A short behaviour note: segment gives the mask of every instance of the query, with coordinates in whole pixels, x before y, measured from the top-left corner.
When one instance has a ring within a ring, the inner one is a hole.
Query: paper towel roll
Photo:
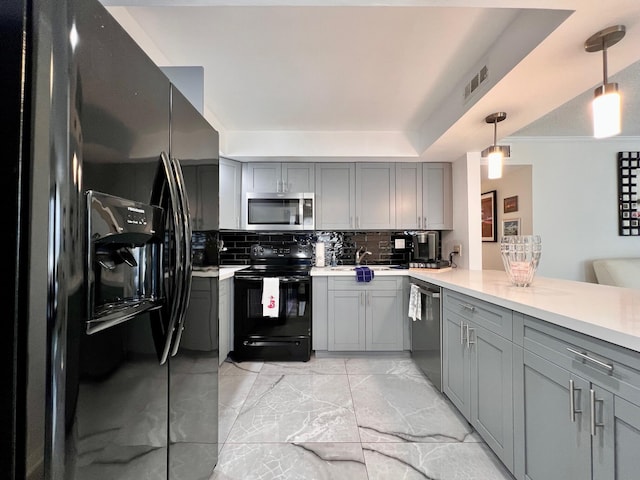
[[[315,265],[318,267],[324,267],[325,265],[325,244],[322,242],[317,242],[315,246]]]

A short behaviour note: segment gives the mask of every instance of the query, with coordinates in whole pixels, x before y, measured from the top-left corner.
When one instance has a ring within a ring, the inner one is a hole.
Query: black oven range
[[[309,361],[311,351],[311,286],[312,246],[293,243],[284,243],[271,245],[252,245],[250,249],[251,266],[234,273],[234,349],[230,356],[234,361],[257,360],[284,361]]]

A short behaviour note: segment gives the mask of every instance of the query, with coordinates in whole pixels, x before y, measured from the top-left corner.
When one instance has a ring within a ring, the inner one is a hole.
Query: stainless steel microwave
[[[277,193],[245,193],[243,197],[242,210],[243,226],[245,230],[266,230],[273,231],[314,230],[314,215],[315,209],[313,193]]]

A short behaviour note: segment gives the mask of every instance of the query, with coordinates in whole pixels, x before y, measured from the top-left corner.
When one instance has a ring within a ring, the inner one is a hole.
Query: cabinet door
[[[328,351],[364,351],[366,346],[365,333],[365,291],[361,290],[359,291],[330,291],[328,302],[329,309],[328,330]]]
[[[422,197],[423,205],[423,228],[442,230],[449,230],[453,228],[452,201],[452,188],[451,163],[423,163],[423,193]]]
[[[241,163],[236,161],[220,158],[219,187],[220,196],[219,217],[219,229],[240,229],[241,197]]]
[[[464,321],[461,317],[444,308],[442,321],[443,347],[442,351],[443,357],[443,391],[452,402],[466,418],[470,418],[470,384],[469,377],[470,373],[468,351],[463,327]]]
[[[255,163],[247,163],[243,164],[242,178],[243,192],[266,193],[280,192],[282,187],[281,176],[281,163],[275,163],[257,162]]]
[[[189,209],[189,214],[193,230],[200,230],[200,217],[198,195],[198,180],[197,167],[193,165],[183,165],[182,168]]]
[[[290,193],[305,193],[314,191],[315,183],[314,179],[315,175],[315,169],[313,164],[297,163],[282,163],[282,191]]]
[[[315,215],[315,224],[316,230],[331,230],[352,229],[355,215],[355,167],[353,163],[328,163],[324,164],[316,164]]]
[[[396,228],[403,229],[419,229],[423,228],[422,221],[422,164],[418,163],[396,163]]]
[[[612,393],[596,385],[592,385],[595,402],[595,416],[594,421],[600,426],[596,426],[595,434],[592,438],[593,478],[599,480],[620,480],[638,478],[640,470],[640,451],[638,447],[640,443],[640,406],[635,405]]]
[[[589,382],[554,364],[530,352],[525,350],[523,371],[524,391],[524,428],[525,472],[516,472],[517,477],[529,480],[572,479],[591,479],[591,440],[589,426]],[[570,380],[574,383],[573,402],[575,415],[570,415]]]
[[[513,472],[513,445],[514,439],[513,426],[513,359],[512,342],[474,323],[470,323],[468,334],[470,338],[470,353],[471,411],[470,422],[476,429],[509,470]]]
[[[198,184],[198,204],[199,230],[218,230],[218,221],[219,199],[218,191],[219,179],[219,172],[218,165],[197,166]]]
[[[356,216],[355,229],[392,229],[396,227],[395,214],[395,164],[389,163],[356,163]]]
[[[209,279],[205,278],[196,278],[191,292],[185,320],[185,328],[181,337],[180,346],[183,349],[195,351],[205,351],[209,352],[218,348],[218,334],[217,329],[218,317],[216,312],[215,318],[212,318],[212,312],[216,305],[209,289]],[[198,289],[198,283],[206,283],[207,289]]]
[[[223,363],[229,354],[231,342],[230,341],[230,333],[232,330],[230,314],[230,306],[231,306],[229,289],[232,288],[232,279],[226,279],[219,282],[220,287],[219,294],[219,310],[218,314],[219,318],[219,366]]]
[[[401,312],[402,300],[397,290],[387,291],[381,291],[371,290],[366,292],[366,350],[375,351],[401,351],[403,348],[403,329]]]

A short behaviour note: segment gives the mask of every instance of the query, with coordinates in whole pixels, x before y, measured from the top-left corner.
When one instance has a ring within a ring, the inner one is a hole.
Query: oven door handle
[[[306,282],[311,278],[308,276],[302,276],[300,277],[277,277],[281,283],[299,283]],[[265,278],[270,278],[272,277],[258,276],[242,276],[240,277],[235,277],[236,280],[245,281],[261,281]]]

